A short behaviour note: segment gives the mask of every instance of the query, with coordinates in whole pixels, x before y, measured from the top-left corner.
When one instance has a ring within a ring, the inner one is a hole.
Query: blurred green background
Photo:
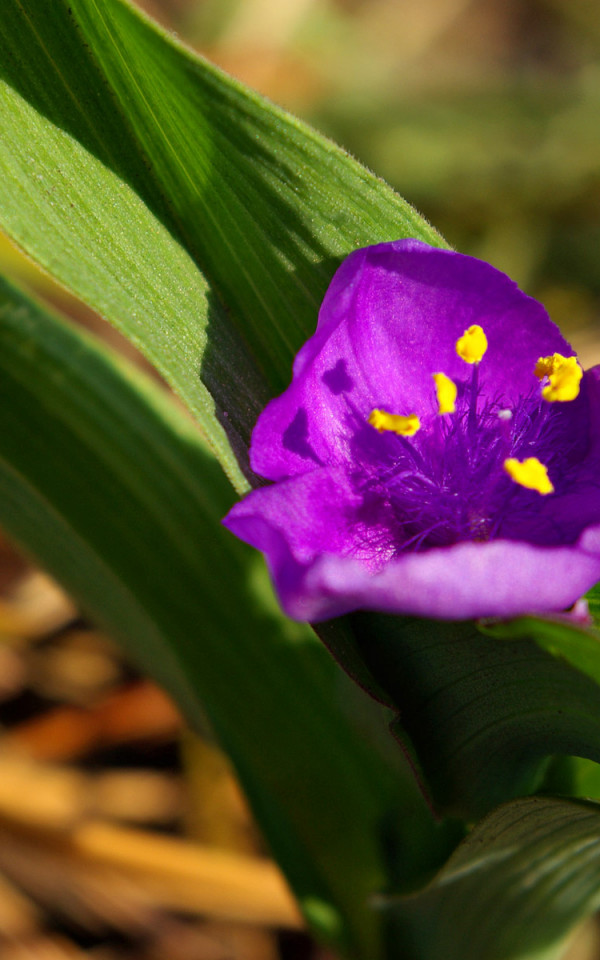
[[[600,10],[595,0],[144,0],[145,9],[171,31],[239,78],[327,133],[398,190],[430,220],[458,250],[480,256],[509,273],[525,290],[543,301],[554,319],[571,336],[585,366],[600,360]],[[89,314],[33,274],[5,242],[0,249],[3,270],[38,285],[63,308],[96,326]]]

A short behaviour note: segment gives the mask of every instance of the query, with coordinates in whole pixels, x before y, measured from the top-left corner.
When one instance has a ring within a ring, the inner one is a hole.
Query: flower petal
[[[438,410],[432,376],[440,371],[456,382],[470,378],[473,370],[456,354],[455,343],[473,323],[483,327],[489,347],[477,369],[481,399],[497,399],[508,407],[524,394],[540,389],[534,370],[539,357],[557,352],[567,357],[574,353],[539,303],[521,292],[511,279],[482,261],[450,251],[434,248],[413,239],[372,246],[349,255],[335,275],[320,310],[318,329],[295,358],[293,383],[281,396],[270,403],[260,417],[252,439],[251,465],[258,474],[276,481],[317,467],[348,462],[351,458],[349,441],[356,423],[366,420],[374,407],[402,415],[415,414],[421,418],[435,417]]]
[[[382,541],[379,552],[372,545],[361,555],[358,527],[361,504],[343,470],[322,469],[253,492],[234,507],[223,522],[234,534],[264,552],[283,608],[294,619],[319,621],[361,608],[393,613],[445,619],[465,619],[483,616],[507,616],[565,610],[600,578],[600,525],[587,529],[575,545],[542,547],[516,541],[463,542],[451,546],[391,556],[388,542]]]
[[[287,544],[286,549],[298,563],[311,563],[326,550],[342,555],[354,552],[356,532],[353,517],[363,501],[355,493],[343,470],[321,469],[280,483],[253,491],[233,507],[222,523],[236,535],[269,555],[272,531],[280,531]]]
[[[440,619],[468,619],[482,617],[507,617],[563,610],[570,606],[600,578],[600,527],[583,534],[579,546],[542,548],[514,541],[463,542],[450,547],[403,555],[372,576],[357,561],[324,555],[302,579],[304,590],[302,605],[288,611],[290,615],[304,617],[314,603],[313,619],[325,619],[360,608]]]

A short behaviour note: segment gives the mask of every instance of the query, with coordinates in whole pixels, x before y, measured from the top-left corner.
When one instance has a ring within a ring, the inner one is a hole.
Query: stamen
[[[584,374],[575,356],[566,358],[557,352],[551,356],[539,358],[534,371],[539,380],[548,377],[549,383],[542,390],[542,396],[549,402],[574,400],[580,392],[580,382]]]
[[[456,342],[456,352],[461,359],[470,364],[479,363],[488,349],[488,343],[487,338],[482,327],[478,325],[471,325]]]
[[[541,380],[545,377],[551,375],[563,363],[566,358],[562,355],[558,353],[554,353],[553,355],[539,358],[536,364],[534,371],[536,377]]]
[[[390,431],[395,433],[400,436],[413,436],[421,428],[420,420],[416,414],[411,414],[406,416],[389,413],[375,408],[368,417],[368,422],[372,426],[379,432]]]
[[[503,465],[504,469],[513,480],[518,484],[528,489],[535,490],[541,494],[546,495],[554,492],[554,487],[548,476],[547,468],[535,457],[530,457],[521,462],[515,458],[509,458],[505,459]]]
[[[438,412],[441,415],[455,412],[456,407],[457,387],[453,381],[443,373],[435,373],[432,375],[435,382],[437,398],[439,407]]]

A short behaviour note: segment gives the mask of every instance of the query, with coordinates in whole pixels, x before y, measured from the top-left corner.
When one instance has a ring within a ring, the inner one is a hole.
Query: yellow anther
[[[369,416],[368,421],[378,432],[390,431],[402,436],[413,436],[420,428],[420,420],[416,414],[411,414],[407,416],[392,414],[378,409],[374,409]]]
[[[488,349],[488,342],[484,331],[481,326],[472,324],[456,342],[456,351],[459,357],[469,364],[479,363]]]
[[[554,487],[548,476],[547,468],[535,457],[530,457],[521,462],[515,458],[509,458],[505,459],[503,465],[505,470],[516,483],[528,489],[535,490],[541,494],[546,495],[554,492]]]
[[[435,382],[436,391],[439,407],[438,412],[440,415],[450,413],[454,413],[456,408],[457,386],[449,377],[442,373],[435,373],[432,375]]]
[[[541,380],[555,371],[565,359],[561,354],[555,353],[553,355],[539,358],[534,371],[536,377]]]
[[[557,352],[551,356],[539,358],[534,371],[536,376],[540,379],[548,376],[549,382],[542,390],[542,396],[549,402],[574,400],[578,396],[583,372],[575,356],[566,358]]]

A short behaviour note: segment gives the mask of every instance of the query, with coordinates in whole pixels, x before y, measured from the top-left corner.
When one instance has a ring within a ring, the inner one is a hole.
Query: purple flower
[[[239,537],[265,553],[282,605],[290,617],[320,621],[358,608],[451,619],[564,610],[600,579],[600,367],[583,373],[571,349],[540,304],[523,294],[509,278],[482,261],[410,240],[375,245],[352,253],[338,270],[323,301],[317,330],[296,356],[292,383],[260,416],[251,441],[251,464],[256,473],[276,483],[251,492],[223,521]]]

